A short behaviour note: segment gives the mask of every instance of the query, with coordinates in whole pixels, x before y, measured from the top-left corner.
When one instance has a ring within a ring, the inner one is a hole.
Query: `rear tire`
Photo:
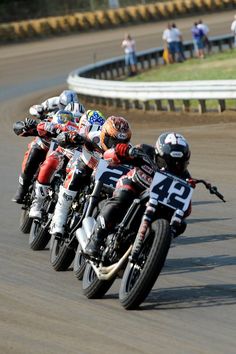
[[[49,241],[51,236],[48,229],[48,228],[43,227],[46,226],[38,221],[33,220],[33,221],[30,232],[29,241],[29,245],[32,250],[43,250],[47,245]]]
[[[64,239],[60,240],[57,239],[53,236],[52,236],[50,248],[50,261],[55,271],[66,271],[69,267],[74,259],[75,255],[75,252],[73,248],[68,248],[66,244]]]
[[[86,266],[84,271],[82,287],[83,291],[83,294],[89,299],[99,299],[103,297],[110,288],[112,285],[115,279],[115,277],[110,280],[99,280],[96,275],[95,271],[90,263],[86,263]]]
[[[136,309],[145,299],[151,290],[162,269],[170,247],[171,242],[169,221],[163,219],[155,221],[152,225],[152,233],[146,240],[144,243],[141,251],[137,263],[132,263],[128,262],[121,282],[119,294],[119,299],[123,307],[128,310]],[[141,264],[141,259],[145,259],[144,265]]]

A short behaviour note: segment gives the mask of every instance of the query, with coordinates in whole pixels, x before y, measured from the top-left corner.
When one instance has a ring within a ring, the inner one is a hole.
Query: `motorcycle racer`
[[[66,167],[66,170],[69,170],[70,166],[66,164],[69,162],[70,158],[69,154],[66,154],[64,148],[60,146],[50,154],[49,154],[41,166],[37,178],[35,192],[35,197],[30,210],[29,217],[34,218],[41,219],[41,212],[40,210],[43,203],[48,194],[49,188],[55,174],[61,167]],[[100,111],[92,110],[87,110],[80,119],[80,123],[75,125],[72,127],[66,126],[63,132],[75,130],[77,135],[77,133],[82,135],[87,133],[87,138],[93,138],[93,133],[100,129],[100,125],[101,125],[105,122],[105,118]],[[74,160],[74,155],[76,152],[72,150],[81,150],[79,146],[77,149],[71,145],[71,156]],[[62,135],[57,139],[62,140],[66,138],[66,135]],[[76,138],[71,136],[72,140]],[[61,142],[63,146],[63,142],[61,141]]]
[[[84,126],[84,133],[82,134],[75,135],[74,132],[70,133],[66,133],[66,140],[73,141],[78,144],[82,144],[82,152],[80,158],[76,160],[73,166],[67,176],[63,185],[60,189],[59,195],[52,222],[51,228],[51,232],[55,237],[59,238],[63,235],[69,209],[76,195],[83,185],[90,182],[90,178],[93,171],[96,167],[100,158],[101,158],[103,152],[121,142],[128,143],[131,137],[131,130],[129,124],[125,118],[121,117],[111,116],[102,124],[94,124],[91,126]]]
[[[50,115],[52,115],[59,110],[67,108],[66,110],[73,113],[77,122],[85,111],[84,106],[80,103],[76,92],[72,90],[64,90],[59,96],[51,97],[40,104],[30,107],[29,112],[35,118],[42,120],[50,120]],[[39,137],[29,144],[22,163],[22,171],[19,177],[19,184],[15,195],[11,200],[17,203],[22,204],[33,176],[36,172],[39,164],[43,162],[46,156],[47,150],[43,145],[41,139]],[[14,132],[18,135],[23,137],[30,136],[39,136],[35,128],[37,121],[27,117],[24,122],[16,122],[13,127]]]
[[[54,113],[59,110],[64,109],[71,111],[74,113],[74,109],[82,113],[85,111],[83,105],[80,104],[77,93],[75,91],[71,90],[64,90],[59,96],[55,96],[47,99],[40,104],[33,105],[29,110],[29,113],[36,118],[40,119],[41,120],[45,119],[49,113]],[[75,108],[72,104],[72,107],[68,105],[73,103],[77,103],[81,106],[76,105]]]
[[[24,199],[32,180],[38,169],[40,164],[45,160],[47,153],[49,149],[51,139],[56,136],[63,128],[63,124],[70,122],[68,126],[70,126],[74,120],[73,114],[68,111],[59,110],[55,115],[50,118],[39,123],[35,119],[27,118],[23,121],[19,121],[13,124],[13,129],[16,135],[25,137],[28,136],[35,136],[35,138],[28,146],[28,150],[26,151],[23,159],[21,173],[19,177],[19,184],[15,195],[11,200],[21,205],[23,203]]]
[[[187,140],[181,135],[177,133],[162,133],[156,141],[155,147],[144,144],[132,147],[128,144],[119,144],[114,148],[108,150],[104,153],[104,157],[109,163],[116,164],[122,163],[134,166],[129,172],[118,180],[117,185],[112,197],[105,204],[101,211],[94,229],[95,230],[86,248],[85,252],[88,256],[98,258],[100,254],[100,247],[103,245],[104,239],[122,219],[134,199],[138,197],[140,193],[150,186],[156,169],[162,169],[175,175],[184,180],[189,179],[190,175],[187,169],[190,157],[190,149]],[[174,237],[184,232],[187,224],[184,221],[175,232]],[[185,216],[186,217],[191,213],[191,206]]]

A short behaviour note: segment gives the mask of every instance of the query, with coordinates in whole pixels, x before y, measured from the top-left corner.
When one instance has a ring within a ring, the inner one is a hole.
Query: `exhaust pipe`
[[[128,257],[132,249],[132,245],[130,245],[130,246],[123,256],[122,257],[118,262],[106,267],[100,266],[101,267],[97,267],[92,261],[89,261],[93,268],[99,280],[109,280],[118,273],[118,272],[123,266],[127,260]]]

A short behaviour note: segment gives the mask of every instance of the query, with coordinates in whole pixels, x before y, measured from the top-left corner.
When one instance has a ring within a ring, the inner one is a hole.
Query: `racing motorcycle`
[[[73,202],[68,216],[67,223],[64,235],[62,238],[58,239],[54,237],[51,238],[51,245],[50,260],[52,265],[55,270],[66,270],[71,264],[74,259],[74,273],[79,280],[82,276],[85,265],[84,255],[81,253],[81,249],[76,236],[76,231],[81,225],[84,218],[92,217],[95,219],[98,215],[104,201],[111,196],[117,181],[121,176],[121,175],[128,172],[128,166],[108,167],[106,162],[102,158],[99,162],[94,174],[91,177],[90,184],[87,185],[82,189]]]
[[[34,187],[38,172],[38,170],[37,169],[36,173],[33,178],[26,195],[25,195],[22,207],[22,210],[20,219],[20,223],[19,227],[22,232],[26,234],[30,233],[31,228],[33,220],[32,218],[29,218],[29,214],[32,202],[33,202],[35,196]],[[18,134],[19,136],[18,132],[24,130],[26,133],[29,128],[30,131],[33,127],[27,128],[27,127],[23,121],[18,121],[20,122],[17,122],[15,127],[14,130],[17,136]],[[37,114],[37,110],[34,108],[37,106],[33,106],[32,108],[31,106],[31,114],[36,116],[38,119]],[[50,117],[50,113],[46,116]],[[47,117],[44,117],[40,119],[44,119]],[[53,149],[53,144],[52,147]]]
[[[48,195],[45,199],[41,208],[42,216],[40,220],[34,218],[32,224],[30,231],[29,241],[29,245],[32,250],[43,250],[47,245],[51,237],[50,230],[50,226],[56,204],[57,202],[59,189],[65,177],[66,167],[65,163],[69,160],[71,165],[74,160],[81,152],[77,150],[65,149],[61,147],[58,147],[57,141],[54,139],[51,144],[49,154],[57,148],[67,159],[63,161],[61,165],[53,178],[52,182],[49,188]]]
[[[163,267],[173,238],[177,236],[176,229],[181,223],[184,217],[184,213],[188,210],[191,202],[194,186],[201,183],[213,194],[225,201],[223,196],[219,193],[216,187],[201,179],[183,180],[170,173],[165,172],[161,170],[156,170],[150,188],[145,190],[139,197],[134,200],[122,220],[116,227],[113,233],[109,234],[100,250],[102,255],[98,259],[87,257],[86,266],[83,275],[82,287],[84,295],[88,298],[101,298],[109,289],[117,277],[122,277],[119,293],[119,298],[120,302],[125,309],[136,309],[145,299],[151,290]],[[88,216],[83,221],[81,226],[75,233],[83,253],[86,247],[93,232],[96,221],[94,217]]]

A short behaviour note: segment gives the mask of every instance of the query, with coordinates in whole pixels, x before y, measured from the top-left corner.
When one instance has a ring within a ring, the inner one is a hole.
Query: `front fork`
[[[136,262],[140,253],[142,246],[148,232],[147,232],[150,227],[152,223],[154,214],[155,214],[158,202],[154,199],[150,198],[147,204],[146,209],[142,218],[140,226],[131,251],[130,260],[132,262]]]

